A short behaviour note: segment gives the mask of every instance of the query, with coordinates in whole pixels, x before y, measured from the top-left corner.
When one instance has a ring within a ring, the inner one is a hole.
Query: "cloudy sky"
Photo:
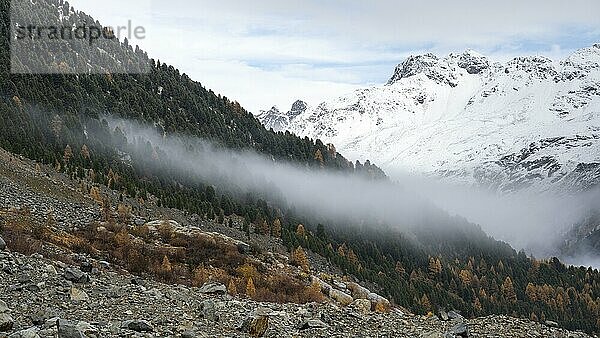
[[[470,0],[447,1],[355,0],[159,0],[70,0],[73,6],[90,14],[107,26],[125,25],[130,19],[133,26],[145,26],[146,39],[131,41],[150,52],[150,56],[173,65],[204,85],[237,101],[253,112],[276,105],[286,111],[296,98],[315,104],[326,98],[364,86],[385,83],[392,73],[395,65],[411,54],[431,52],[441,55],[470,48],[501,61],[517,55],[541,54],[558,59],[577,49],[600,42],[600,0],[516,0],[494,1]]]

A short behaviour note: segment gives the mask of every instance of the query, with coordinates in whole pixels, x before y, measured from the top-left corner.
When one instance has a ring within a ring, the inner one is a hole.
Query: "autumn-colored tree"
[[[96,201],[96,202],[101,203],[103,199],[101,195],[100,190],[98,187],[92,187],[90,190],[90,197]]]
[[[403,265],[400,261],[397,261],[395,266],[395,270],[397,273],[402,275],[406,273],[406,271]]]
[[[160,223],[160,224],[157,229],[160,236],[164,242],[168,242],[172,239],[174,234],[174,230],[173,227],[169,221],[165,220]]]
[[[353,250],[351,249],[350,249],[347,254],[347,258],[350,262],[352,264],[356,266],[359,266],[359,260],[357,256]]]
[[[127,206],[123,204],[119,204],[117,207],[117,212],[119,219],[122,223],[125,223],[131,216],[131,206]]]
[[[127,229],[123,228],[114,236],[115,244],[119,247],[124,247],[129,245],[131,241],[130,240],[130,234],[125,230]]]
[[[251,298],[255,297],[256,293],[256,290],[252,277],[250,277],[247,279],[246,290],[246,296],[250,298]]]
[[[279,218],[276,218],[273,222],[272,228],[271,230],[271,234],[273,237],[280,238],[281,236],[281,222]]]
[[[173,272],[171,263],[168,257],[165,255],[163,258],[160,268],[159,274],[166,280],[168,280],[172,279],[172,272]]]
[[[299,237],[304,237],[306,236],[306,232],[304,226],[302,224],[298,224],[296,231],[296,235]]]
[[[526,287],[525,293],[529,300],[533,301],[533,302],[537,301],[537,292],[536,288],[532,283],[528,283]]]
[[[70,160],[73,156],[72,147],[71,149],[70,145],[67,145],[64,150],[63,156],[63,160],[65,164],[69,163]]]
[[[344,243],[338,247],[337,251],[340,256],[345,257],[346,257],[347,253],[347,247],[345,243]]]
[[[429,265],[428,269],[430,274],[435,276],[436,275],[440,274],[442,270],[442,266],[441,262],[439,258],[429,257]]]
[[[233,278],[232,277],[229,281],[227,288],[228,293],[231,295],[237,295],[237,288]]]
[[[322,154],[320,150],[319,149],[315,152],[314,159],[319,163],[322,168],[324,165],[324,159]]]
[[[470,285],[473,279],[473,275],[472,275],[471,271],[470,271],[466,269],[462,269],[459,274],[459,278],[461,279],[462,283],[466,285]]]
[[[475,297],[475,299],[473,303],[473,307],[477,310],[475,311],[481,312],[482,310],[482,306],[480,301],[478,297]]]
[[[88,148],[87,145],[84,144],[82,147],[80,152],[82,157],[88,160],[90,159],[90,153]]]
[[[296,265],[302,268],[303,271],[307,273],[310,271],[310,265],[307,257],[306,254],[300,245],[299,247],[294,250],[293,249],[292,255],[291,262]]]
[[[517,298],[512,281],[510,277],[506,277],[506,278],[501,287],[501,291],[506,300],[507,300],[512,303],[516,302]]]
[[[533,312],[531,312],[530,316],[530,320],[534,322],[537,322],[538,320],[538,319],[537,315]]]
[[[21,100],[18,96],[14,95],[12,99],[15,104],[19,109],[21,112],[23,109],[23,105]]]
[[[264,235],[268,235],[269,233],[269,229],[268,224],[263,218],[259,218],[256,225],[256,232],[259,234]]]
[[[423,294],[423,295],[420,300],[420,304],[428,311],[432,309],[432,306],[428,297],[426,294]]]

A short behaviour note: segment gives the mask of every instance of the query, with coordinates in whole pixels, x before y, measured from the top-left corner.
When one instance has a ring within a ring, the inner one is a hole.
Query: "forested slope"
[[[302,246],[322,255],[348,273],[375,283],[398,304],[420,312],[436,311],[440,307],[453,307],[468,315],[502,313],[542,320],[552,319],[569,328],[599,330],[600,276],[596,270],[581,268],[567,268],[557,260],[539,262],[487,236],[476,226],[441,213],[412,233],[400,233],[394,225],[362,220],[331,222],[275,205],[265,196],[237,196],[223,192],[217,182],[197,182],[175,174],[169,175],[143,167],[141,157],[157,157],[157,151],[150,145],[146,154],[128,154],[127,150],[131,141],[118,129],[111,129],[101,117],[107,114],[149,123],[162,133],[183,133],[204,138],[227,148],[252,150],[269,155],[276,161],[290,161],[312,170],[333,170],[379,179],[385,176],[374,164],[353,164],[337,153],[332,145],[286,133],[275,133],[266,129],[236,102],[214,93],[167,64],[149,59],[151,70],[148,74],[54,75],[10,75],[9,24],[9,0],[1,0],[2,45],[0,49],[0,147],[49,164],[74,177],[86,178],[143,201],[152,201],[165,206],[182,209],[208,219],[221,220],[223,215],[236,214],[245,218],[244,230],[280,237],[290,249]],[[145,58],[145,53],[128,45],[116,43],[102,47],[115,54]],[[70,8],[65,2],[45,0],[37,3],[49,11]],[[78,11],[64,20],[94,20]],[[118,52],[125,47],[130,52]]]

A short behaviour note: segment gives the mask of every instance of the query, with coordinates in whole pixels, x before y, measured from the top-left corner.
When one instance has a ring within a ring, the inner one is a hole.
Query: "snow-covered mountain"
[[[397,66],[391,79],[384,85],[361,89],[311,107],[300,101],[286,114],[274,109],[260,114],[259,118],[266,126],[333,143],[347,157],[363,160],[370,159],[392,174],[398,170],[443,177],[463,183],[488,186],[501,191],[510,191],[525,187],[542,190],[554,189],[585,190],[600,182],[600,43],[578,51],[561,61],[554,61],[541,56],[518,57],[504,64],[493,62],[472,50],[440,58],[432,54],[412,56]]]

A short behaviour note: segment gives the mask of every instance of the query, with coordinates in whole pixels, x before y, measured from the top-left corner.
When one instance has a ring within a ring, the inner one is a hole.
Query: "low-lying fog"
[[[248,151],[233,151],[216,147],[205,141],[185,136],[167,136],[159,134],[155,128],[120,119],[105,116],[112,130],[118,126],[126,135],[129,143],[137,144],[139,152],[147,147],[146,140],[150,141],[153,147],[161,149],[160,156],[168,156],[169,169],[192,174],[202,180],[228,182],[227,187],[235,193],[250,192],[266,195],[284,205],[293,205],[297,210],[328,218],[365,220],[367,224],[381,222],[400,227],[418,224],[425,221],[433,223],[444,218],[433,204],[452,214],[459,215],[480,226],[489,234],[496,238],[507,242],[517,249],[523,249],[539,258],[556,254],[556,244],[564,230],[578,221],[593,207],[598,207],[600,193],[590,193],[573,196],[553,196],[549,194],[519,193],[500,195],[473,188],[455,186],[430,179],[394,173],[393,178],[396,184],[321,170],[308,170],[289,163],[277,162],[270,158]],[[592,258],[586,260],[579,256],[570,263],[600,266],[600,260]],[[146,165],[152,165],[160,162],[148,157]]]

